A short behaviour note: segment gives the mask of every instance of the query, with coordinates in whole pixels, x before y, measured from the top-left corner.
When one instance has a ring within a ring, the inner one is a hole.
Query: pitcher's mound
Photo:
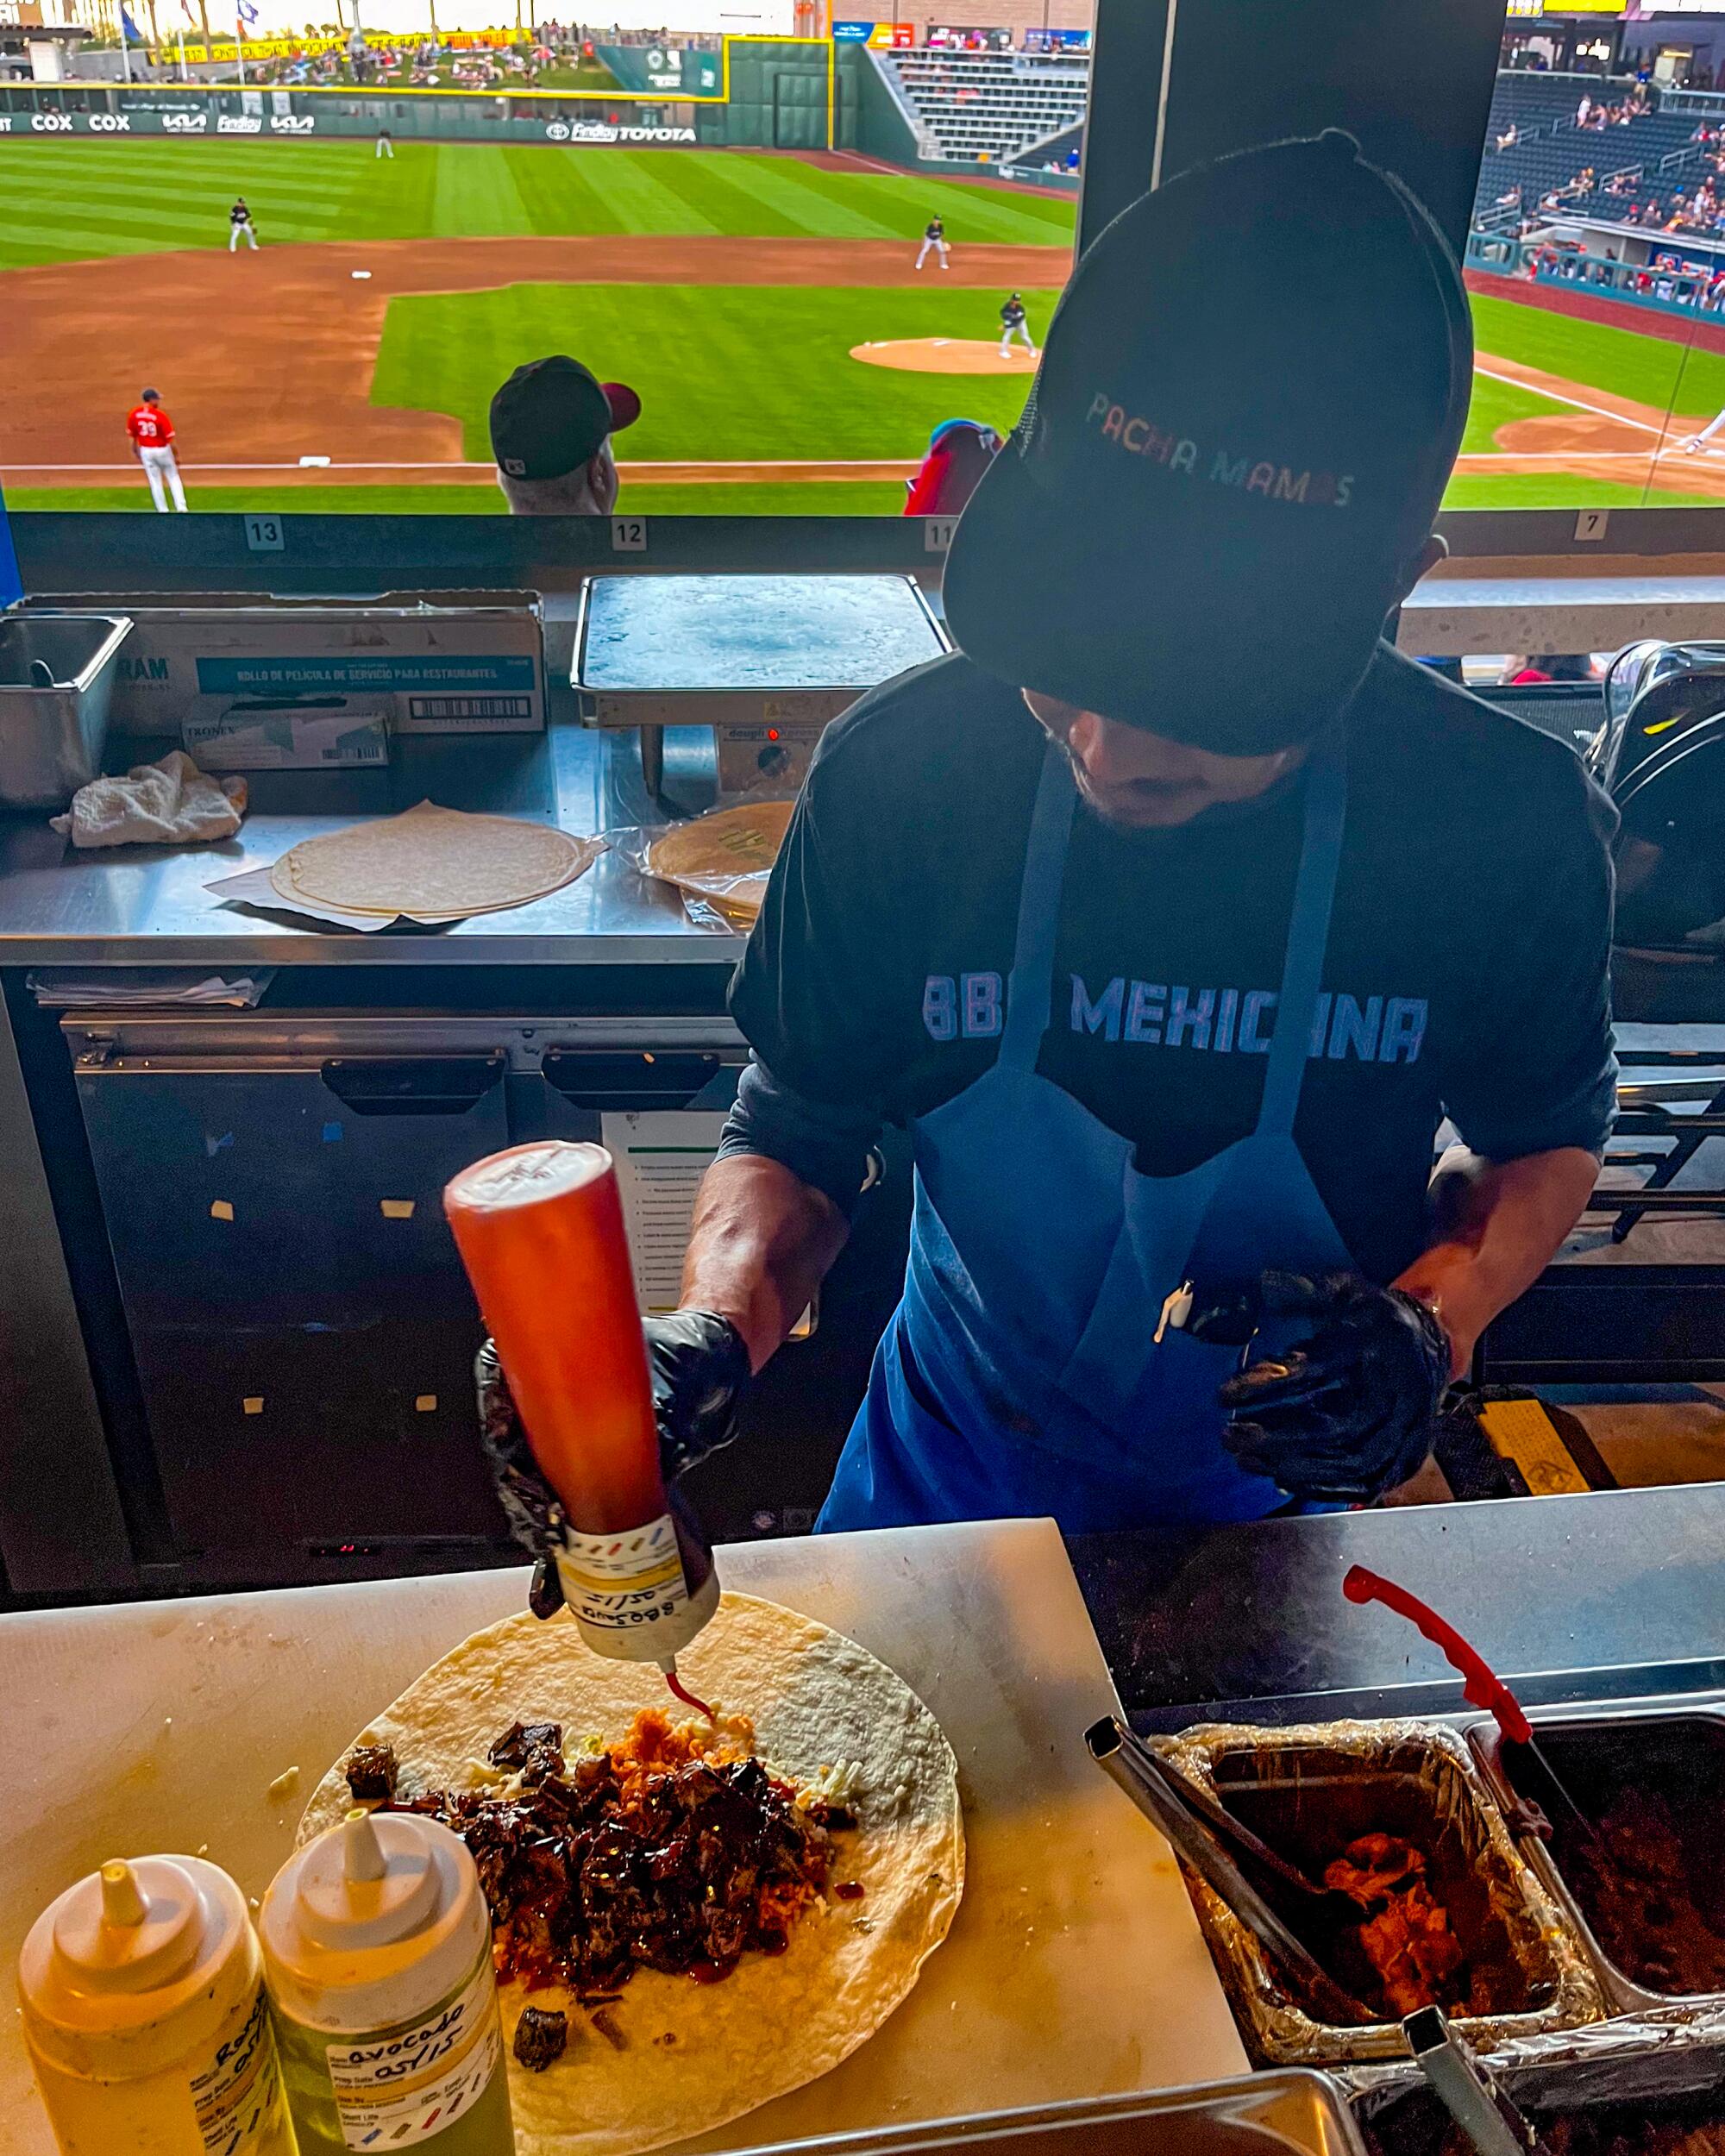
[[[866,342],[851,348],[850,357],[868,364],[903,371],[956,375],[1026,375],[1034,373],[1039,356],[1016,344],[1004,358],[995,341],[934,337]]]

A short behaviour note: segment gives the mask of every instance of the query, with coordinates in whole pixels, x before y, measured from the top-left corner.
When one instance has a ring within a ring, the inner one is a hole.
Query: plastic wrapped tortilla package
[[[1157,1745],[1174,1767],[1226,1802],[1229,1810],[1315,1883],[1347,1889],[1351,1881],[1374,1873],[1397,1882],[1361,1912],[1360,1958],[1353,1969],[1333,1971],[1377,2018],[1347,2028],[1318,2021],[1226,1902],[1189,1871],[1188,1889],[1249,2053],[1258,2065],[1314,2065],[1406,2059],[1402,2015],[1435,1998],[1476,2049],[1601,2021],[1606,2003],[1576,1930],[1517,1852],[1460,1738],[1446,1726],[1408,1720],[1294,1727],[1199,1726]]]
[[[794,800],[752,799],[685,821],[659,827],[611,832],[606,837],[643,874],[670,884],[681,892],[687,916],[695,925],[731,933],[750,933],[759,914],[772,869],[794,810]]]

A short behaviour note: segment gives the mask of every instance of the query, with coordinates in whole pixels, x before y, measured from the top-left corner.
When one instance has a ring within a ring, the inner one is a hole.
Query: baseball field
[[[369,141],[126,140],[0,140],[0,472],[14,507],[142,508],[149,498],[121,423],[145,383],[161,392],[194,510],[495,511],[503,505],[492,479],[485,414],[492,390],[520,361],[562,349],[640,391],[643,418],[618,442],[627,506],[655,513],[895,513],[932,425],[957,415],[1009,426],[1021,405],[1032,360],[996,354],[1000,300],[1020,290],[1038,339],[1070,264],[1072,200],[994,182],[923,179],[841,154],[403,142],[380,161]],[[1725,442],[1686,454],[1684,441],[1725,405],[1725,328],[1484,279],[1474,289],[1479,373],[1452,504],[1470,507],[1678,503],[1725,498]],[[950,270],[913,268],[922,225],[938,213],[953,248]],[[249,202],[261,247],[229,254],[227,210],[237,193]]]

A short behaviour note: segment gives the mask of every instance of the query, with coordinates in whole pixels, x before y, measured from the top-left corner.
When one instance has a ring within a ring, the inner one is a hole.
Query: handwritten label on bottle
[[[674,1524],[668,1514],[641,1527],[617,1535],[586,1535],[568,1528],[556,1561],[565,1598],[574,1617],[585,1626],[620,1633],[638,1630],[674,1615],[687,1605],[689,1595]]]
[[[442,2130],[472,2107],[487,2086],[501,2059],[501,2042],[492,1969],[488,1951],[468,1984],[455,2000],[404,2033],[367,2040],[342,2040],[328,2046],[326,2062],[344,2140],[349,2148],[373,2150],[413,2138],[420,2141]]]
[[[273,2151],[287,2147],[285,2103],[274,2038],[261,1987],[248,2011],[235,2015],[207,2065],[191,2078],[191,2093],[202,2144],[208,2156],[252,2156],[252,2152]]]

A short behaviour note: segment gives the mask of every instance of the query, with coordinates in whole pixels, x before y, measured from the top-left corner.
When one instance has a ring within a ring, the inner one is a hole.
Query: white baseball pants
[[[377,138],[374,159],[389,158],[392,162],[394,156],[392,144],[388,138],[381,136]]]
[[[173,449],[171,446],[140,446],[139,456],[148,482],[154,507],[158,512],[168,513],[170,492],[174,511],[186,512],[186,500]]]
[[[1000,349],[1001,356],[1007,356],[1014,336],[1020,339],[1026,348],[1034,354],[1036,349],[1026,323],[1017,323],[1007,327],[1003,331]]]
[[[258,248],[259,243],[254,228],[248,222],[242,225],[230,224],[229,244],[230,254],[236,250],[241,236],[244,236],[254,251]]]
[[[914,267],[919,271],[924,266],[925,260],[931,252],[938,252],[940,267],[944,270],[949,267],[948,259],[949,250],[948,245],[944,241],[924,237]]]

